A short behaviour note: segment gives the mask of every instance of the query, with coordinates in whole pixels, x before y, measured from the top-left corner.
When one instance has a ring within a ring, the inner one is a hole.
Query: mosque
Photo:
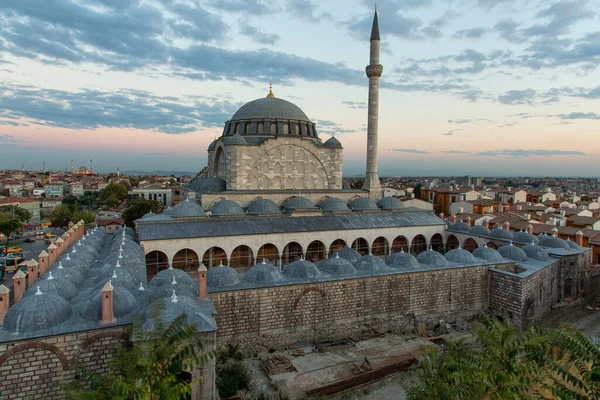
[[[0,393],[7,399],[29,398],[62,399],[60,382],[74,378],[78,366],[104,372],[116,346],[129,340],[128,329],[134,320],[141,321],[143,329],[153,329],[159,320],[166,323],[185,313],[211,349],[216,343],[243,342],[243,350],[250,354],[272,348],[287,348],[297,344],[384,332],[414,332],[419,326],[432,327],[442,319],[450,324],[467,321],[484,311],[510,319],[521,329],[542,318],[554,307],[576,303],[595,290],[589,280],[590,249],[551,235],[534,236],[531,231],[513,234],[507,227],[472,226],[464,222],[452,223],[426,211],[407,207],[394,197],[383,198],[377,171],[378,82],[383,70],[379,62],[380,36],[376,12],[370,38],[370,64],[365,68],[369,83],[367,163],[363,189],[351,189],[342,181],[342,144],[335,138],[322,142],[316,126],[298,106],[274,96],[272,89],[267,96],[245,104],[225,124],[222,136],[208,146],[207,178],[197,179],[187,187],[187,199],[160,215],[148,214],[136,222],[136,230],[125,228],[112,235],[78,222],[27,265],[27,273],[17,271],[12,290],[0,284]],[[214,359],[181,375],[192,383],[193,399],[217,399]],[[161,316],[152,311],[162,307]]]

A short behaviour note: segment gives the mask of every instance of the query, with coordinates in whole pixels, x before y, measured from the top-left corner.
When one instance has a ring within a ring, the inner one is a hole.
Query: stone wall
[[[217,333],[219,341],[233,341],[254,338],[254,344],[272,347],[280,347],[301,342],[352,336],[367,331],[410,331],[422,324],[431,328],[441,319],[450,322],[468,318],[488,309],[489,299],[489,265],[385,275],[370,277],[245,290],[229,291],[210,293],[217,312],[216,318],[219,328]]]

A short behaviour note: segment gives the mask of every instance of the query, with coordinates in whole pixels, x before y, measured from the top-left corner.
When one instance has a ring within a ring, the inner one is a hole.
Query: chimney
[[[4,284],[0,285],[0,328],[3,324],[4,319],[9,307],[9,297],[10,289],[5,286]]]
[[[46,271],[46,270],[49,266],[49,255],[46,251],[42,250],[38,257],[39,267],[40,276],[44,275]]]
[[[74,228],[71,227],[68,231],[69,237],[70,242],[69,245],[73,245],[76,239],[75,231]]]
[[[472,225],[472,219],[469,215],[469,217],[467,217],[467,221],[466,222],[469,227],[473,226]]]
[[[202,263],[198,269],[198,285],[199,299],[206,299],[207,297],[207,270],[206,266]]]
[[[38,271],[39,263],[34,259],[30,259],[32,260],[27,261],[28,273],[28,287],[32,287],[38,277]]]
[[[508,231],[510,230],[510,226],[511,226],[509,222],[507,220],[504,224],[504,229]]]
[[[16,304],[22,297],[23,293],[25,289],[25,281],[26,275],[20,270],[18,270],[15,274],[13,278],[14,286],[13,288],[14,292],[14,303]]]
[[[523,219],[527,221],[531,219],[531,214],[527,213],[526,213],[524,214],[523,215]]]
[[[489,229],[489,221],[488,219],[484,219],[483,224],[484,227],[488,229]]]
[[[61,238],[63,237],[58,237],[54,243],[56,246],[56,251],[57,257],[61,255],[63,251],[64,247],[65,244],[63,239]]]
[[[451,217],[451,221],[454,225],[456,223],[457,219],[456,215],[453,214]]]
[[[552,232],[552,236],[557,237],[558,237],[558,229],[555,227],[554,227],[551,232]]]
[[[113,313],[113,287],[109,280],[104,286],[101,291],[102,301],[102,317],[101,324],[107,324],[114,323],[115,321]]]
[[[582,231],[580,230],[579,229],[576,233],[576,244],[581,247],[583,247],[583,241],[584,235]]]
[[[70,241],[70,237],[69,233],[65,231],[62,236],[62,238],[64,242],[63,246],[65,250],[69,247],[71,243]]]
[[[444,220],[445,216],[444,213],[440,213],[439,218],[442,220]]]
[[[49,257],[48,266],[52,265],[55,261],[57,257],[57,246],[53,243],[51,243],[48,247],[48,251]]]
[[[530,224],[528,224],[527,227],[527,232],[531,234],[533,234],[533,226]]]

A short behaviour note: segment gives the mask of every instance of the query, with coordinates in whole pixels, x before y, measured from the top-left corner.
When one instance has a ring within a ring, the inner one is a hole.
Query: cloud
[[[277,10],[276,8],[259,0],[210,0],[209,6],[218,10],[230,13],[240,13],[258,16],[263,15],[270,14]]]
[[[532,89],[527,89],[523,90],[511,90],[503,94],[498,96],[498,101],[504,104],[512,105],[523,104],[533,104],[536,95],[536,91]]]
[[[462,131],[462,129],[455,129],[451,130],[445,133],[442,133],[442,135],[447,136],[451,136],[456,132]]]
[[[478,118],[476,119],[453,119],[447,120],[448,123],[455,124],[471,124],[471,123],[475,124],[481,122],[491,123],[492,121],[488,119],[484,118]]]
[[[286,7],[287,12],[291,14],[293,17],[307,21],[316,23],[322,20],[332,20],[333,16],[329,12],[325,12],[319,13],[317,9],[318,9],[318,5],[308,0],[288,0]]]
[[[521,25],[511,19],[507,19],[499,22],[493,26],[493,30],[498,33],[500,37],[510,42],[521,43],[523,40],[520,33],[518,29]]]
[[[479,27],[478,28],[474,28],[461,30],[457,31],[453,36],[454,38],[465,39],[478,39],[482,37],[488,32],[488,28]]]
[[[523,31],[526,36],[533,36],[554,37],[570,33],[570,28],[582,20],[594,17],[595,15],[592,11],[587,8],[588,0],[561,0],[554,3],[547,8],[539,12],[536,16],[543,19],[549,19],[548,23],[540,24],[535,24]]]
[[[415,149],[401,148],[392,148],[391,150],[393,151],[406,153],[419,154],[431,154],[431,152],[422,150]]]
[[[342,101],[342,103],[350,108],[355,109],[366,109],[367,107],[367,103],[365,102],[345,101]]]
[[[241,34],[245,36],[249,37],[259,43],[266,45],[274,45],[278,43],[281,38],[279,35],[266,33],[263,32],[257,28],[248,24],[241,23]]]
[[[499,149],[497,150],[493,150],[477,152],[473,152],[458,150],[448,150],[443,152],[449,154],[474,156],[495,157],[499,156],[518,157],[543,156],[584,156],[587,154],[580,151],[558,150],[528,149]]]
[[[560,118],[567,120],[585,119],[594,120],[600,120],[600,114],[592,112],[571,112],[573,113],[565,114],[560,114],[556,116]]]
[[[338,124],[330,120],[316,120],[315,122],[318,132],[322,134],[327,134],[334,135],[339,134],[356,133],[358,130],[351,129],[347,129],[343,128]]]
[[[122,90],[111,92],[87,89],[74,92],[50,89],[43,89],[25,85],[7,84],[0,84],[0,120],[26,120],[32,123],[71,129],[96,129],[100,127],[141,129],[173,134],[199,131],[207,127],[220,127],[239,108],[240,104],[209,98],[189,97],[177,101],[172,98],[156,96],[144,91]]]

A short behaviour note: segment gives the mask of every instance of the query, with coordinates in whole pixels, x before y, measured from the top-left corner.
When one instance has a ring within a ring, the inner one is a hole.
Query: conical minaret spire
[[[370,40],[370,62],[366,69],[366,74],[369,79],[368,110],[367,135],[367,162],[365,179],[363,185],[363,189],[368,190],[371,198],[377,199],[382,197],[382,191],[378,173],[377,153],[378,149],[378,125],[379,79],[382,74],[383,68],[380,62],[380,38],[377,13],[377,10],[375,10]]]

